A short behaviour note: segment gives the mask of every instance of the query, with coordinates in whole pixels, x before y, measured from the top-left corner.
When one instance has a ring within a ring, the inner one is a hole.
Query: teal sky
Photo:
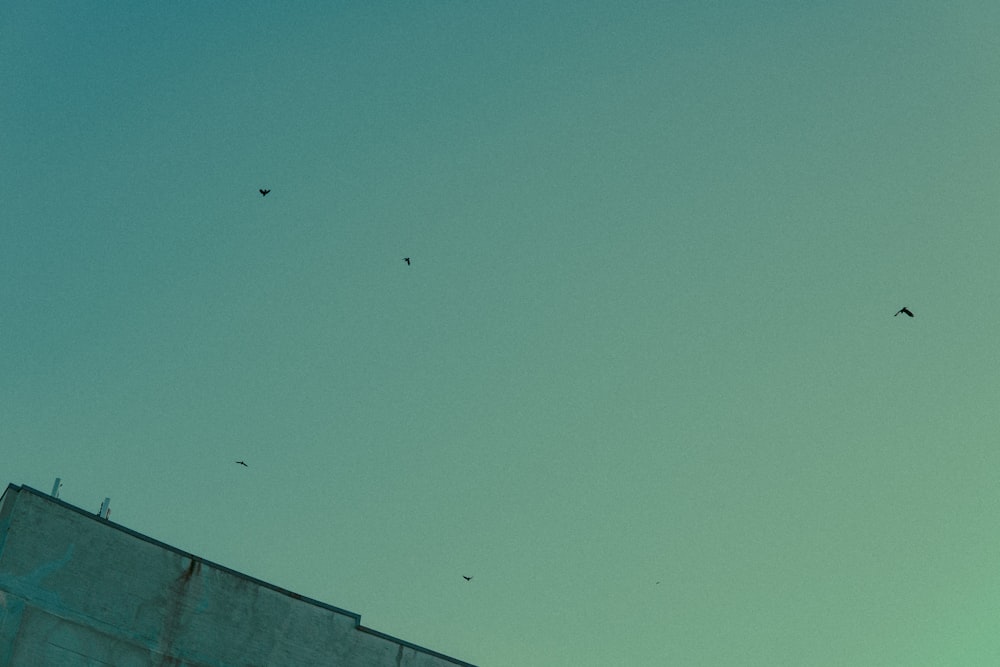
[[[999,228],[1000,5],[993,0],[848,2],[240,3],[13,2],[0,10],[0,430],[5,480],[46,490],[62,476],[64,500],[94,510],[110,495],[113,521],[256,577],[361,614],[365,625],[485,667],[513,665],[892,665],[1000,665],[1000,486]],[[917,317],[892,317],[905,304]]]

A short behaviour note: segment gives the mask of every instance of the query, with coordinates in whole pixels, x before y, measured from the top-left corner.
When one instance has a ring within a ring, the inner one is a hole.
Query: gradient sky
[[[696,1],[619,3],[45,2],[8,0],[0,10],[0,430],[4,480],[48,491],[60,475],[64,500],[94,511],[110,495],[113,521],[239,571],[361,614],[364,625],[484,666],[1000,665],[1000,357],[999,347],[1000,3],[990,0],[809,3]],[[892,317],[905,304],[917,317]]]

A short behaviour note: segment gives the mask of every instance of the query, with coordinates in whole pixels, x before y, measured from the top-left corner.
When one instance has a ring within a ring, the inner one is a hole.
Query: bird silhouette
[[[904,307],[897,311],[894,316],[898,316],[901,312],[902,313],[912,318],[915,315],[906,307]]]
[[[236,463],[245,467],[249,467],[245,462],[241,460],[242,461],[236,461]]]
[[[411,259],[408,257],[403,258],[403,260],[404,261],[405,261],[408,266],[411,264]]]
[[[271,190],[267,189],[260,189],[259,191],[262,196],[266,196]]]
[[[472,576],[468,576],[462,575],[463,577],[467,582],[472,580],[473,577]]]

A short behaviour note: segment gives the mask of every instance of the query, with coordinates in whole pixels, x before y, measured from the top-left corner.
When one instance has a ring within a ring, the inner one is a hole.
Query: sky
[[[994,665],[1000,663],[1000,493],[999,272],[1000,4],[990,0],[846,2],[378,2],[50,3],[10,0],[0,8],[0,481],[47,490],[61,476],[63,500],[94,511],[110,496],[112,521],[244,573],[359,614],[367,626],[483,667],[515,665]]]

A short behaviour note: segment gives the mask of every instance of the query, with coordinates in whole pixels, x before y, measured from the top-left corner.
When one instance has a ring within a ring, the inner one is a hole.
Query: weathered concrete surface
[[[201,667],[218,666],[452,667],[466,663],[360,626],[360,616],[301,596],[203,560],[136,533],[29,488],[10,485],[0,501],[0,667],[55,665],[66,667],[108,665],[119,667],[158,665]]]

